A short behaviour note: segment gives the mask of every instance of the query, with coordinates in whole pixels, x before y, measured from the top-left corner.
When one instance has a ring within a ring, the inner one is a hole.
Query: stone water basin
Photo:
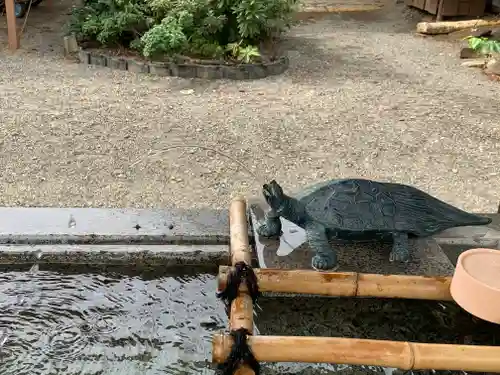
[[[217,374],[211,362],[211,342],[213,333],[226,329],[227,321],[222,303],[216,299],[216,268],[183,266],[142,269],[127,267],[102,267],[41,264],[36,272],[28,272],[31,266],[3,266],[0,275],[0,375],[144,375]],[[261,298],[255,317],[256,328],[260,334],[334,336],[453,343],[499,344],[500,329],[496,326],[476,320],[453,305],[446,303],[392,300],[283,297]],[[283,364],[263,364],[263,374],[391,374],[393,369],[338,365]]]

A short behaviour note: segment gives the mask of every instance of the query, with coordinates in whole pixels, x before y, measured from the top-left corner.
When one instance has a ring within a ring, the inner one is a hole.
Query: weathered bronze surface
[[[319,270],[333,269],[337,263],[337,255],[328,242],[333,239],[352,242],[381,241],[391,240],[393,244],[390,256],[390,261],[408,262],[411,256],[411,250],[408,239],[432,236],[437,233],[453,227],[490,224],[491,219],[466,212],[450,205],[416,188],[400,184],[379,182],[363,179],[344,179],[328,181],[309,187],[294,197],[286,195],[278,183],[274,180],[263,186],[263,195],[271,209],[266,213],[265,218],[257,227],[257,233],[263,237],[277,237],[281,235],[282,226],[280,216],[306,230],[308,244],[315,252],[312,261],[312,267]]]

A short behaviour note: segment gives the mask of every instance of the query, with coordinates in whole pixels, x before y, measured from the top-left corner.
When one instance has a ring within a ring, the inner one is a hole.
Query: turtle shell
[[[304,205],[306,213],[309,217],[330,229],[359,232],[364,231],[391,232],[395,231],[404,232],[418,236],[427,236],[452,227],[468,225],[484,225],[490,223],[491,219],[468,213],[450,205],[416,188],[402,184],[390,183],[384,183],[363,179],[344,179],[324,182],[310,187],[295,197]]]

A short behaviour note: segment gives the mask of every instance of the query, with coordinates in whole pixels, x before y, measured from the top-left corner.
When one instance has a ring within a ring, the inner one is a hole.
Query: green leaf
[[[253,46],[248,46],[239,49],[237,57],[237,59],[246,63],[250,63],[254,58],[259,57],[261,56],[259,51],[257,47]]]
[[[492,53],[500,53],[500,41],[494,40],[493,40],[490,48]]]
[[[480,49],[483,44],[483,40],[480,38],[474,37],[472,37],[468,39],[469,41],[469,46],[474,50]]]

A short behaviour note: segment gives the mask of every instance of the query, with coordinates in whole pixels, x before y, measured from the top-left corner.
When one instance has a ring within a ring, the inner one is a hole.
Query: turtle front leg
[[[259,236],[270,238],[271,237],[279,237],[281,234],[282,226],[281,221],[279,215],[272,211],[270,211],[265,214],[265,218],[263,222],[259,223],[257,227],[257,232]]]
[[[410,253],[408,237],[408,233],[398,232],[394,232],[393,235],[393,241],[394,241],[392,250],[390,254],[390,260],[391,262],[395,261],[400,262],[408,262],[410,258]]]
[[[312,259],[312,268],[319,270],[332,270],[337,264],[337,253],[332,249],[328,240],[327,232],[325,227],[319,224],[313,223],[308,223],[305,227],[308,242],[311,249],[315,251],[315,254]]]

